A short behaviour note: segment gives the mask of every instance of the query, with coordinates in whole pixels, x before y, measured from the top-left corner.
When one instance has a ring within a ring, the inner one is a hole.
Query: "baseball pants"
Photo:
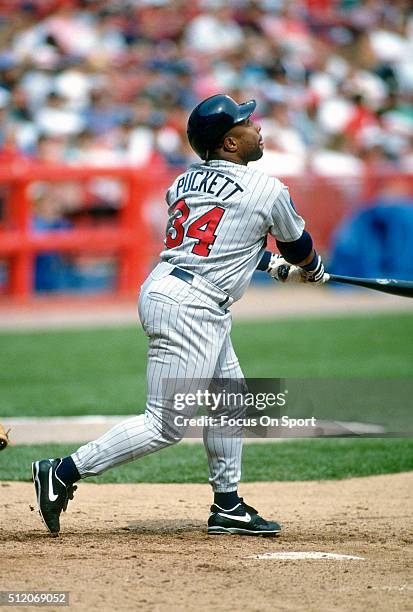
[[[139,317],[149,341],[147,368],[147,400],[144,414],[132,417],[115,426],[99,438],[79,448],[72,456],[81,477],[98,475],[108,469],[133,460],[175,443],[183,437],[184,429],[171,427],[171,412],[174,394],[182,389],[182,381],[186,390],[195,388],[201,379],[204,386],[210,379],[244,379],[230,339],[231,313],[221,304],[230,305],[231,300],[224,292],[198,275],[194,275],[192,284],[170,274],[175,267],[163,261],[151,273],[142,287],[139,300]],[[242,434],[225,436],[221,429],[206,425],[203,429],[203,438],[209,465],[209,480],[215,492],[226,492],[236,490],[241,473]],[[185,407],[185,416],[195,416],[197,409]]]

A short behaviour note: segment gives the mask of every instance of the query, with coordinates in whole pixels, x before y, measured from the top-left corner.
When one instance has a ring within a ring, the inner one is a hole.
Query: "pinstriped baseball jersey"
[[[80,475],[87,476],[99,474],[109,468],[135,459],[179,441],[185,430],[168,431],[171,400],[181,381],[203,381],[207,388],[212,379],[243,380],[243,375],[230,339],[231,313],[224,305],[228,296],[237,300],[245,290],[265,248],[266,235],[270,233],[278,239],[288,242],[300,238],[305,224],[292,205],[288,190],[281,182],[248,167],[224,161],[215,160],[204,164],[195,164],[176,179],[167,194],[170,217],[162,260],[150,274],[141,289],[139,304],[139,316],[148,339],[147,392],[145,414],[133,417],[114,427],[101,437],[79,448],[72,456]],[[205,425],[203,435],[210,471],[209,480],[215,492],[230,492],[236,490],[241,474],[242,435],[227,436],[218,428]],[[190,279],[174,274],[175,266],[196,274]]]
[[[186,172],[178,176],[168,191],[166,197],[169,208],[169,221],[166,234],[165,247],[161,254],[162,260],[191,272],[199,274],[219,287],[235,300],[239,299],[246,289],[264,251],[268,232],[280,241],[289,242],[301,237],[305,224],[292,205],[288,188],[278,180],[250,167],[221,160],[212,161],[191,165]]]

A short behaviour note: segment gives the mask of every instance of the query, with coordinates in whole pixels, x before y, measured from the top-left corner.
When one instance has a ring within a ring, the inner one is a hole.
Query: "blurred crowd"
[[[295,175],[309,169],[326,174],[356,175],[367,165],[380,169],[413,170],[413,12],[410,0],[145,0],[10,0],[0,3],[0,163],[18,159],[55,161],[80,165],[141,165],[153,163],[179,168],[196,159],[186,140],[186,124],[189,111],[202,97],[225,91],[240,101],[255,97],[258,103],[257,119],[261,123],[266,145],[265,157],[260,163],[269,171],[280,176]]]

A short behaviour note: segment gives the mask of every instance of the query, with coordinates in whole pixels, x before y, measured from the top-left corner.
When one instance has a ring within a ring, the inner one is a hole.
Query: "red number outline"
[[[174,208],[174,216],[178,212],[182,213],[175,218],[171,225],[167,228],[167,234],[165,242],[167,248],[173,248],[181,245],[183,241],[184,237],[184,231],[183,224],[187,219],[189,215],[190,211],[187,205],[183,199],[177,202]],[[175,237],[170,233],[172,229],[175,230]]]
[[[192,253],[205,257],[208,257],[212,246],[216,240],[217,230],[225,211],[223,208],[216,206],[199,217],[192,222],[187,231],[187,236],[199,240],[192,249]]]

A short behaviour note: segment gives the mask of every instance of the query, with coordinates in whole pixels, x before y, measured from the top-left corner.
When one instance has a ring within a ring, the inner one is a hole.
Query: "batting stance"
[[[182,432],[164,427],[174,388],[166,388],[162,381],[226,379],[242,379],[243,375],[230,339],[231,319],[229,307],[244,294],[255,269],[260,269],[285,282],[324,283],[324,267],[313,247],[311,236],[304,230],[304,222],[295,209],[286,186],[278,180],[250,167],[248,163],[262,158],[264,145],[259,126],[250,118],[256,107],[254,99],[240,105],[227,95],[215,95],[201,102],[191,113],[188,123],[189,142],[202,161],[192,165],[173,182],[166,195],[169,212],[165,243],[160,262],[150,274],[141,288],[139,303],[140,320],[149,340],[147,371],[147,399],[145,413],[128,419],[65,458],[37,460],[32,467],[40,515],[51,534],[59,533],[61,512],[65,511],[75,489],[74,483],[83,478],[100,474],[110,468],[131,461],[177,442],[182,438]],[[208,534],[227,533],[269,535],[277,534],[281,529],[280,524],[263,519],[256,510],[244,502],[237,492],[241,473],[242,436],[223,436],[213,427],[205,426],[204,436],[214,500],[208,522]],[[265,251],[267,233],[275,237],[281,256]],[[282,268],[282,279],[277,277]]]

